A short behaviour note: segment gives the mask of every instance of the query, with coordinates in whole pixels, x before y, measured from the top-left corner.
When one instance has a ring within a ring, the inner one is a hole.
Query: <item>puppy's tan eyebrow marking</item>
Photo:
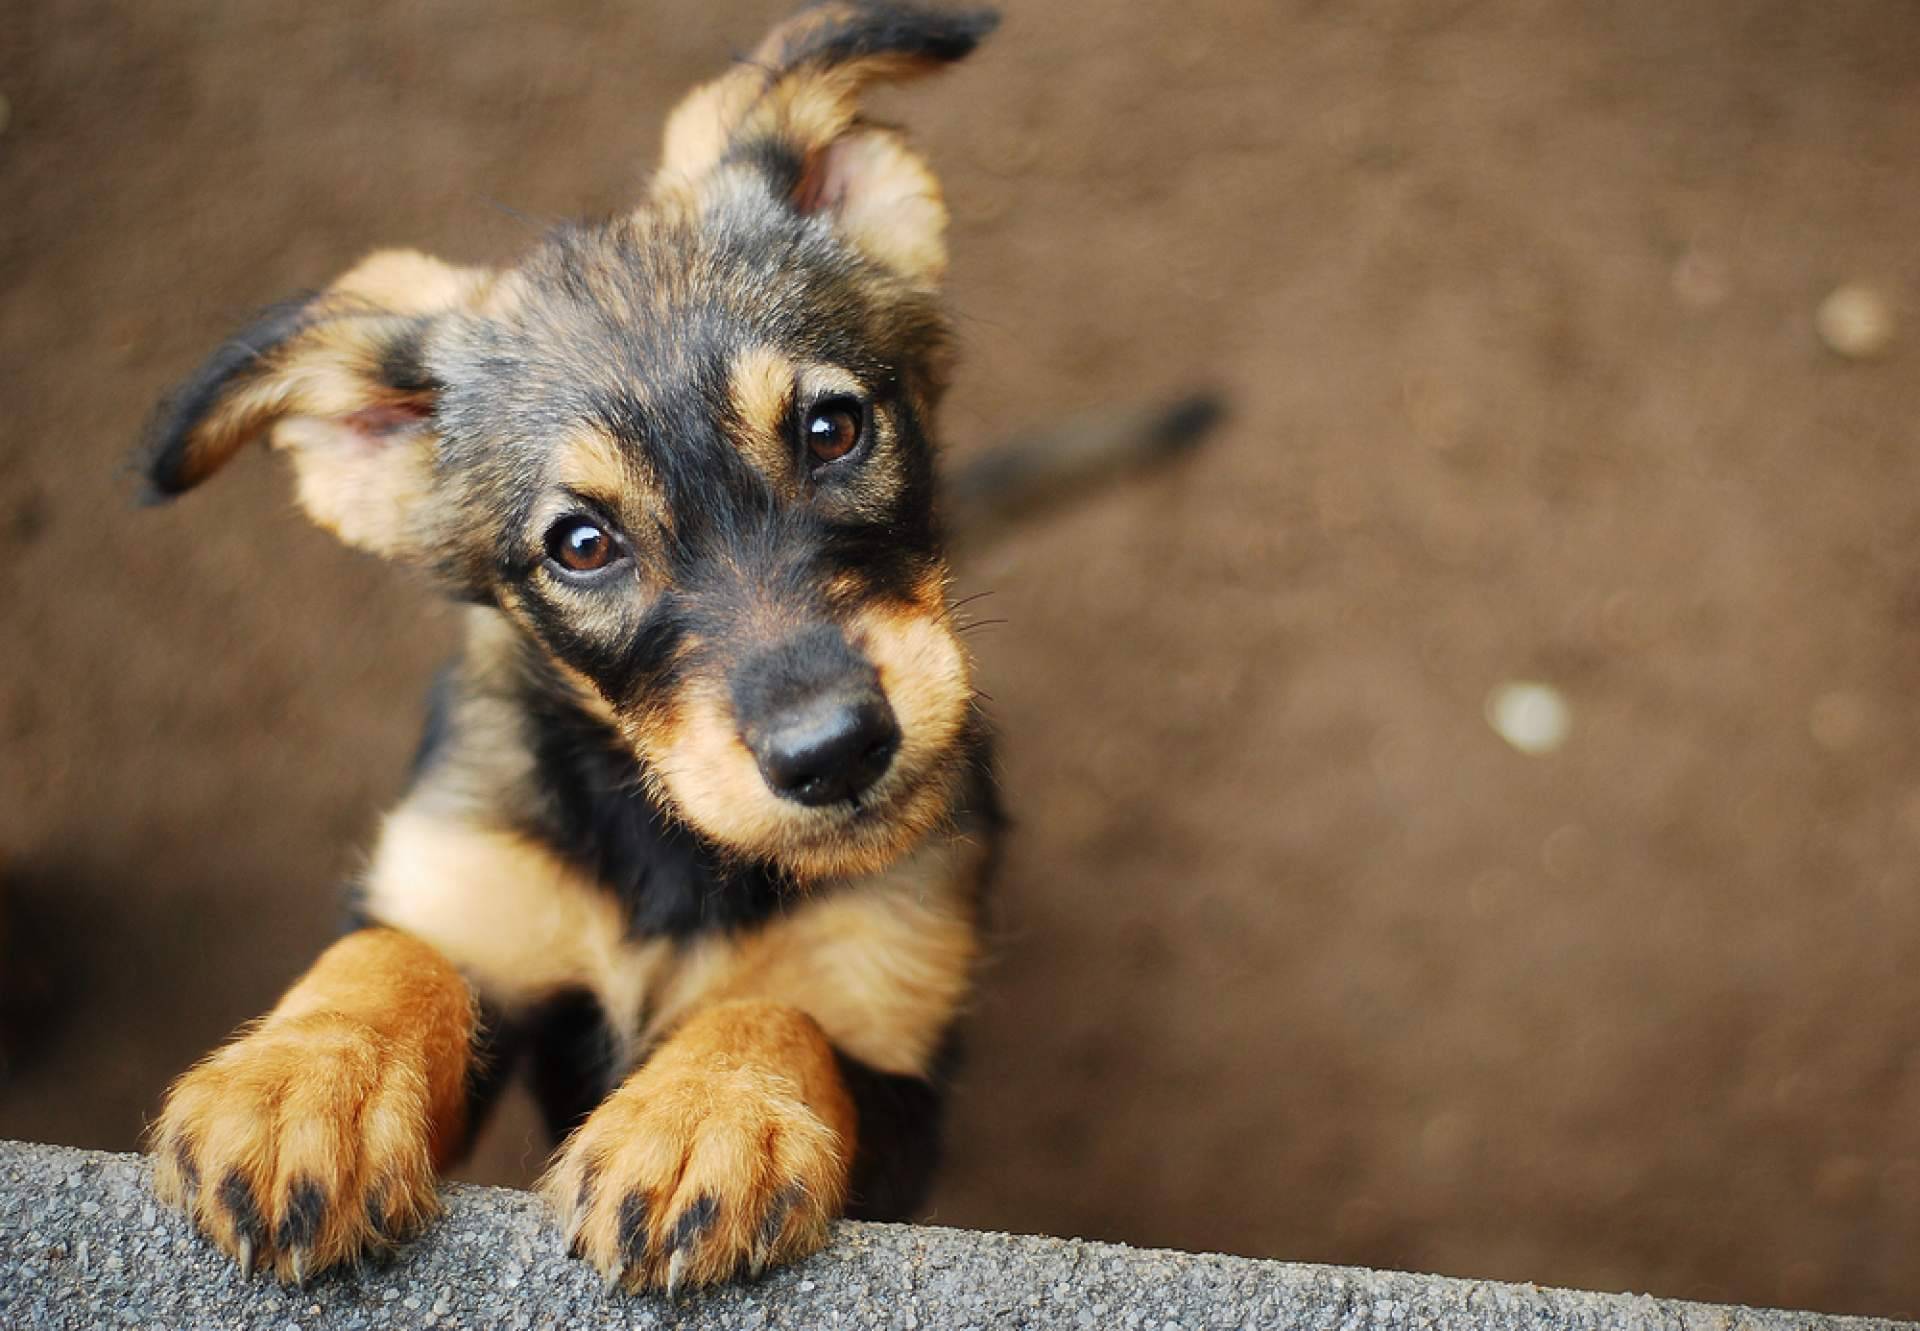
[[[644,483],[643,469],[615,441],[598,431],[589,429],[578,432],[561,444],[556,453],[553,474],[556,480],[570,489],[619,509],[622,497]]]
[[[729,394],[733,411],[743,428],[740,444],[748,459],[766,476],[779,483],[791,477],[793,448],[786,431],[795,400],[797,368],[791,360],[777,351],[763,346],[751,346],[737,356],[729,369]]]
[[[557,445],[549,473],[551,489],[534,506],[531,523],[541,530],[567,512],[584,506],[620,529],[634,554],[644,559],[657,555],[660,542],[673,525],[672,516],[660,502],[657,480],[646,460],[601,431],[588,427]]]

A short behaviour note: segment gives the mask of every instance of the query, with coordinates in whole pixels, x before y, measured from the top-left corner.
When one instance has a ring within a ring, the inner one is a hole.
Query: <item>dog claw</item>
[[[305,1249],[294,1249],[289,1256],[293,1282],[297,1288],[304,1286],[307,1272],[307,1255]]]
[[[784,1230],[788,1216],[799,1193],[798,1185],[791,1185],[777,1195],[759,1226],[749,1260],[750,1277],[757,1279],[764,1271],[771,1258],[773,1249]]]
[[[243,1281],[250,1280],[253,1273],[255,1256],[252,1238],[242,1236],[239,1240],[237,1259]]]
[[[771,1260],[775,1242],[780,1235],[780,1227],[776,1226],[769,1232],[764,1228],[752,1247],[748,1261],[748,1271],[750,1278],[757,1279],[763,1274]]]
[[[665,1288],[667,1297],[671,1299],[676,1293],[682,1281],[689,1258],[689,1253],[685,1249],[675,1250],[670,1259]]]

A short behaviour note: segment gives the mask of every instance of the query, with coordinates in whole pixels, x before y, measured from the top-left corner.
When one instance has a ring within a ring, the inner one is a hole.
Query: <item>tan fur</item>
[[[846,625],[849,641],[873,663],[901,730],[901,746],[891,768],[854,810],[839,806],[808,808],[778,797],[768,787],[739,732],[728,691],[722,681],[696,678],[681,688],[670,709],[652,708],[644,716],[622,715],[621,728],[669,802],[700,832],[744,856],[773,858],[803,881],[874,874],[883,870],[937,825],[948,807],[955,773],[945,769],[964,728],[972,696],[968,662],[949,623],[940,579],[931,578],[912,604],[857,609]],[[745,627],[769,640],[779,636],[778,606],[767,608],[774,620]]]
[[[985,847],[959,839],[935,838],[907,859],[880,874],[801,905],[750,934],[701,939],[672,970],[652,1005],[656,1015],[640,1038],[646,1045],[705,1004],[751,998],[795,1007],[817,1020],[838,1048],[880,1071],[909,1076],[928,1074],[938,1042],[964,1001],[979,954],[976,899],[985,863]]]
[[[648,1002],[656,1015],[639,1037],[643,1046],[663,1039],[644,1066],[595,1111],[559,1154],[544,1186],[578,1252],[629,1290],[703,1284],[806,1255],[823,1244],[843,1198],[855,1142],[855,1117],[833,1060],[834,1046],[885,1073],[924,1075],[965,994],[979,952],[974,904],[985,848],[942,838],[882,875],[797,906],[745,936],[704,938],[657,975],[662,982]],[[715,1204],[711,1226],[680,1251],[670,1246],[680,1220],[703,1197]],[[621,1225],[644,1207],[644,1226]]]
[[[857,365],[891,364],[897,392],[761,347],[730,366],[720,421],[777,494],[827,523],[896,523],[910,464],[900,453],[902,410],[930,420],[946,372],[947,338],[931,292],[944,273],[946,212],[937,181],[900,135],[860,120],[865,87],[933,67],[934,57],[859,53],[875,28],[800,60],[816,25],[875,15],[830,1],[777,28],[753,58],[690,96],[672,116],[650,206],[509,273],[455,267],[407,250],[373,253],[290,322],[269,316],[253,330],[275,344],[242,358],[227,347],[158,421],[155,485],[170,494],[198,482],[255,438],[291,455],[301,507],[351,545],[469,576],[473,610],[440,745],[382,831],[363,886],[372,927],[335,944],[267,1017],[179,1079],[154,1130],[157,1188],[245,1266],[257,1258],[286,1280],[389,1244],[437,1210],[433,1173],[460,1141],[476,1016],[470,983],[513,1016],[564,990],[587,989],[608,1018],[620,1063],[640,1066],[562,1148],[547,1183],[576,1249],[629,1289],[705,1284],[816,1250],[844,1205],[857,1122],[836,1049],[887,1075],[928,1076],[979,954],[976,899],[988,849],[957,834],[953,804],[967,758],[968,667],[935,572],[903,604],[851,573],[825,589],[830,619],[873,667],[902,734],[892,766],[857,798],[814,809],[773,794],[741,737],[723,663],[822,623],[815,596],[788,597],[749,552],[713,569],[725,622],[690,616],[673,697],[614,697],[638,676],[607,670],[604,697],[575,664],[537,657],[542,642],[633,643],[657,594],[711,592],[699,578],[678,589],[659,535],[672,520],[638,451],[589,426],[567,438],[582,393],[640,394],[707,366],[666,342],[663,366],[634,369],[623,345],[594,342],[699,310],[700,283],[744,281],[701,259],[701,229],[767,217],[769,181],[793,188],[783,229],[830,230],[851,249],[825,255],[859,298],[821,313],[851,324],[863,310],[875,344]],[[526,830],[545,772],[527,701],[558,678],[630,745],[660,807],[724,851],[777,864],[793,889],[759,925],[680,938],[639,936],[620,897]],[[791,427],[794,405],[877,392],[870,449],[815,487]],[[540,535],[584,499],[618,520],[634,562],[599,580],[566,579],[537,557]],[[512,441],[466,431],[444,458],[432,422],[450,400],[458,421],[533,421]],[[486,349],[494,332],[533,352],[529,386]],[[729,151],[773,140],[782,148],[774,173]],[[541,415],[524,393],[545,389],[562,408]],[[563,341],[572,359],[539,355],[541,339]],[[658,261],[689,242],[695,262]]]
[[[463,611],[464,647],[456,671],[472,687],[460,692],[448,721],[466,740],[433,769],[430,779],[411,791],[404,807],[450,820],[485,822],[495,792],[532,780],[531,762],[523,743],[525,716],[507,695],[508,683],[516,673],[525,643],[522,629],[510,617],[490,607],[472,606]],[[590,715],[610,724],[615,720],[612,710],[588,681],[562,666],[558,672],[574,687],[574,700]]]
[[[888,615],[857,621],[903,733],[899,752],[887,774],[864,796],[859,810],[836,805],[808,809],[771,792],[740,736],[726,691],[716,683],[696,682],[683,689],[673,714],[627,731],[670,801],[701,833],[744,856],[773,859],[803,881],[874,874],[885,868],[940,822],[948,808],[954,775],[944,765],[962,728],[968,693],[953,697],[943,685],[966,674],[957,642],[938,628],[918,628]],[[931,683],[905,677],[901,672],[929,663],[946,673]]]
[[[756,138],[775,138],[796,145],[807,159],[801,193],[805,207],[833,212],[847,239],[871,258],[918,285],[931,288],[944,276],[946,208],[933,174],[897,133],[859,124],[860,96],[873,83],[906,79],[933,69],[935,62],[899,53],[880,53],[834,65],[811,63],[791,68],[790,55],[813,28],[845,19],[849,6],[829,4],[812,7],[777,27],[748,60],[688,95],[670,116],[664,138],[661,166],[653,187],[654,200],[680,210],[698,209],[701,192],[714,186],[730,146]]]
[[[357,299],[374,308],[396,314],[429,314],[474,303],[497,281],[498,274],[489,269],[456,266],[412,249],[390,249],[373,252],[334,282],[329,292],[335,296]]]
[[[496,278],[490,270],[455,267],[414,251],[392,250],[374,253],[335,282],[314,307],[314,315],[330,314],[271,354],[262,375],[231,390],[196,424],[189,438],[184,481],[194,485],[220,467],[240,448],[292,417],[317,417],[339,425],[354,413],[392,400],[393,395],[378,384],[375,372],[380,352],[405,318],[454,308],[481,298]],[[313,515],[325,526],[338,529],[345,515],[324,502],[332,489],[364,490],[368,482],[351,480],[334,485],[317,483],[323,507]],[[306,441],[323,437],[298,432],[275,445],[297,450]],[[347,466],[362,462],[364,458],[346,458]]]
[[[870,582],[863,572],[853,570],[843,570],[832,575],[822,588],[823,596],[830,607],[843,612],[855,608],[870,589]]]
[[[581,430],[557,446],[552,473],[560,484],[617,512],[649,496],[641,469],[633,458],[608,436],[595,430]]]
[[[555,575],[542,568],[533,575],[546,580],[570,600],[570,623],[579,630],[612,641],[630,635],[644,615],[647,598],[646,575],[658,548],[654,542],[634,539],[635,560],[618,575],[628,581],[626,597],[599,596],[569,587]],[[502,610],[529,635],[538,638],[528,592],[518,587],[503,588],[498,600]],[[590,681],[573,668],[556,660],[555,666],[576,688],[576,695],[583,699],[600,696]]]
[[[374,329],[367,325],[375,316],[365,317],[326,324],[297,336],[288,347],[280,349],[260,376],[231,388],[195,426],[189,438],[186,465],[187,482],[195,485],[230,459],[233,454],[290,415],[306,415],[341,418],[373,404],[377,397],[371,381],[371,356],[376,355],[380,337],[399,321],[387,319]]]
[[[389,1244],[438,1212],[433,1173],[460,1141],[474,1019],[472,992],[445,959],[422,942],[388,928],[357,932],[331,947],[267,1017],[178,1079],[152,1132],[156,1190],[246,1267],[257,1261],[287,1280]],[[313,1215],[311,1231],[289,1230],[303,1208]],[[311,1189],[318,1189],[319,1207],[296,1205]],[[236,1210],[230,1199],[244,1189],[250,1205]],[[236,1217],[258,1215],[251,1228]]]
[[[856,1116],[826,1036],[816,1022],[796,1009],[771,1003],[737,1002],[708,1007],[687,1021],[638,1072],[601,1104],[563,1147],[542,1188],[561,1216],[572,1247],[628,1291],[708,1284],[804,1256],[825,1244],[830,1223],[843,1206],[855,1141]],[[695,1232],[682,1219],[699,1207],[711,1208],[709,1222]]]
[[[833,210],[841,232],[870,257],[917,284],[931,289],[943,280],[947,266],[945,236],[948,219],[943,193],[931,170],[896,131],[863,128],[844,135],[827,148],[817,169],[825,205]]]
[[[918,603],[899,609],[884,605],[870,606],[854,614],[847,627],[849,639],[875,666],[902,733],[902,745],[895,761],[896,768],[909,771],[925,768],[949,751],[962,731],[973,695],[968,660],[951,626],[943,598],[937,589],[929,586]]]
[[[985,848],[963,839],[938,836],[886,871],[811,899],[797,895],[788,908],[754,931],[707,936],[680,948],[664,940],[633,941],[615,898],[551,854],[514,836],[406,806],[388,818],[365,885],[368,915],[426,940],[489,993],[509,1007],[530,1004],[565,988],[586,987],[600,1000],[624,1056],[639,1057],[695,1012],[714,1003],[751,998],[795,1007],[813,1016],[844,1051],[883,1071],[913,1076],[927,1073],[935,1044],[963,1000],[978,952],[975,905]]]
[[[724,683],[695,681],[681,691],[675,724],[664,729],[665,740],[654,740],[652,770],[672,801],[700,830],[743,854],[754,854],[791,839],[795,825],[804,822],[814,813],[779,798],[768,787],[740,734]]]
[[[795,476],[795,442],[787,427],[793,406],[797,369],[787,357],[767,347],[752,347],[737,357],[731,368],[729,385],[732,407],[744,430],[735,442],[779,493],[791,493]]]
[[[314,521],[346,543],[387,558],[405,557],[420,541],[419,516],[431,501],[434,481],[432,439],[424,429],[405,429],[375,440],[341,421],[315,416],[296,416],[281,423],[274,432],[274,446],[287,450],[294,460],[298,502]]]
[[[564,988],[584,986],[596,994],[617,1031],[631,1033],[645,1000],[649,985],[674,950],[668,939],[633,940],[617,899],[546,850],[506,832],[470,825],[404,807],[387,818],[366,881],[366,909],[372,917],[419,935],[449,957],[486,992],[509,1004],[529,1003]]]

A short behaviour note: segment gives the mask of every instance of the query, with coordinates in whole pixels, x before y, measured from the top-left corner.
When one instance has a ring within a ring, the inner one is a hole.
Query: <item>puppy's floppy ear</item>
[[[993,9],[935,9],[883,0],[831,0],[811,7],[775,29],[748,60],[683,99],[668,122],[655,198],[694,201],[734,169],[758,169],[801,213],[829,215],[839,233],[863,254],[917,285],[932,287],[944,276],[946,211],[938,184],[924,160],[894,131],[861,120],[859,98],[869,84],[923,75],[966,56],[999,22]]]
[[[290,456],[296,469],[299,502],[316,521],[353,545],[392,557],[419,546],[422,502],[432,487],[435,447],[433,418],[439,387],[426,368],[423,352],[436,320],[475,304],[494,281],[490,271],[457,268],[408,250],[374,253],[324,292],[271,309],[220,347],[193,377],[162,402],[149,423],[141,458],[150,497],[167,500],[198,485],[248,443],[263,437]]]

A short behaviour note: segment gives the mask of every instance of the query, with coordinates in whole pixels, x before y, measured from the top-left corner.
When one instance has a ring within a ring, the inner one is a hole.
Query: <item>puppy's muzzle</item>
[[[743,741],[753,755],[770,790],[781,797],[811,808],[857,800],[886,774],[901,744],[901,730],[872,666],[852,650],[836,627],[820,625],[746,661],[735,673],[731,686]]]

